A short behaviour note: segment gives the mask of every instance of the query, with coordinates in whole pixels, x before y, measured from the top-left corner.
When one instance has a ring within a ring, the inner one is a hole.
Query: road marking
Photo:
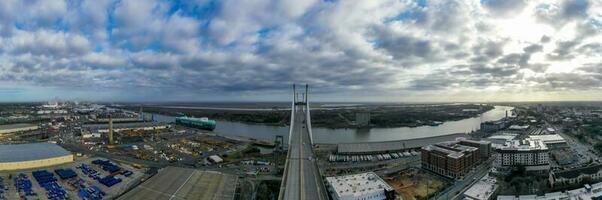
[[[171,196],[171,194],[166,193],[158,191],[154,189],[144,186],[140,185],[141,186],[137,186],[144,190],[146,190],[152,192],[157,193],[161,195],[167,196]]]
[[[313,157],[313,152],[311,140],[311,136],[309,133],[309,116],[307,116],[307,110],[300,106],[295,106],[292,110],[294,111],[293,115],[294,119],[291,124],[291,130],[289,139],[290,143],[289,150],[287,158],[287,162],[295,160],[297,162],[291,162],[285,165],[285,172],[296,167],[296,170],[285,173],[285,177],[283,179],[283,184],[285,181],[287,185],[281,188],[281,193],[283,190],[290,199],[301,199],[312,198],[315,192],[320,193],[324,192],[319,188],[314,192],[310,187],[311,194],[306,191],[306,183],[311,184],[315,184],[319,187],[320,184],[317,166]],[[322,195],[318,195],[316,199],[324,199]],[[294,179],[290,179],[294,177],[286,177],[288,175],[295,175]],[[279,195],[280,199],[287,198]],[[305,137],[310,141],[304,141]],[[285,187],[287,186],[291,186],[291,188]],[[304,169],[308,167],[310,169]],[[306,164],[309,166],[304,166]]]
[[[304,194],[303,189],[305,188],[301,187],[304,185],[303,161],[304,157],[303,156],[303,139],[302,128],[297,125],[299,136],[300,147],[299,150],[299,158],[301,158],[300,163],[299,161],[300,169],[300,174],[299,172],[300,178],[300,199],[304,199],[303,196]]]
[[[197,171],[193,171],[188,177],[185,181],[185,182],[181,184],[177,190],[172,194],[169,200],[171,200],[177,196],[175,196],[179,191],[189,180],[196,172]]]

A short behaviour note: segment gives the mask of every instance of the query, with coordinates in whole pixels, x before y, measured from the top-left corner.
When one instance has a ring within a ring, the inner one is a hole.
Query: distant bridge
[[[293,85],[293,99],[291,107],[291,120],[289,134],[289,143],[287,158],[285,165],[284,172],[279,195],[279,200],[327,200],[328,196],[313,153],[313,141],[311,129],[311,125],[310,112],[308,98],[308,85],[305,86],[305,93],[296,94],[295,85]]]

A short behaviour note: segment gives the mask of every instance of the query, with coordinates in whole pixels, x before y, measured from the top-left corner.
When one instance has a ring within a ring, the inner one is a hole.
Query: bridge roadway
[[[294,105],[293,113],[291,118],[294,118],[291,124],[291,129],[289,143],[289,147],[283,180],[280,190],[279,199],[282,200],[324,200],[328,199],[325,192],[324,185],[313,154],[310,132],[311,125],[307,125],[309,115],[305,110],[309,107],[304,104]]]

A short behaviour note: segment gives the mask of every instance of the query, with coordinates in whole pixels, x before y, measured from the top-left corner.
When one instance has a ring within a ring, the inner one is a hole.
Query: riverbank
[[[312,108],[312,127],[336,129],[345,128],[359,128],[355,121],[357,113],[366,113],[370,115],[370,124],[362,126],[362,128],[392,128],[407,127],[436,126],[449,121],[455,121],[475,117],[494,109],[494,106],[488,105],[466,104],[453,105],[445,104],[423,104],[419,105],[405,105],[401,106],[381,105],[358,106],[352,107],[318,107]],[[182,107],[178,106],[145,106],[143,111],[172,116],[188,115],[186,116],[207,117],[213,119],[257,125],[278,126],[287,126],[290,120],[290,110],[278,108],[269,109],[231,108]],[[133,111],[139,110],[139,107],[124,107]]]
[[[431,137],[445,135],[450,135],[456,133],[469,133],[473,131],[477,131],[480,127],[480,123],[486,121],[492,121],[502,119],[505,115],[506,111],[510,111],[514,107],[502,106],[495,106],[495,108],[484,113],[476,117],[454,121],[445,122],[438,126],[401,127],[397,128],[344,129],[346,128],[334,129],[319,127],[312,127],[314,141],[317,143],[354,143],[392,141]],[[221,136],[229,136],[247,138],[251,138],[257,140],[273,141],[278,136],[283,136],[285,141],[288,141],[289,126],[270,126],[258,124],[251,124],[221,120],[217,120],[217,125],[214,133]],[[174,122],[175,117],[163,115],[155,114],[154,119],[160,122]]]

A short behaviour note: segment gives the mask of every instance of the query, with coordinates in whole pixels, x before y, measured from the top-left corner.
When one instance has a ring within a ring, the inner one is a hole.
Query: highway
[[[309,118],[308,107],[307,103],[299,103],[293,102],[293,107],[291,117],[292,120],[289,139],[289,147],[282,185],[281,185],[279,197],[280,200],[322,200],[328,199],[321,176],[319,172],[312,148],[312,143],[310,134],[311,122]]]

